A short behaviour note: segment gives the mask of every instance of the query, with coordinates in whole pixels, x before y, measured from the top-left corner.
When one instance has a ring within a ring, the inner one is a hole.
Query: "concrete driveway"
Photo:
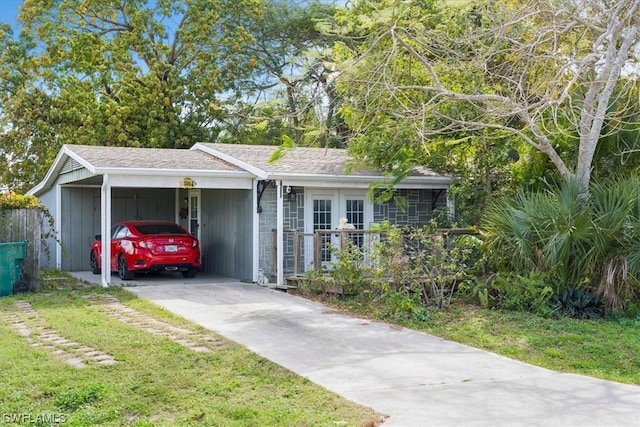
[[[192,282],[177,276],[141,279],[128,289],[134,293],[226,337],[340,395],[388,415],[387,426],[640,426],[640,387],[550,371],[418,332],[386,324],[341,315],[324,306],[299,297],[255,285],[217,278],[201,277]],[[91,281],[90,273],[77,276]]]

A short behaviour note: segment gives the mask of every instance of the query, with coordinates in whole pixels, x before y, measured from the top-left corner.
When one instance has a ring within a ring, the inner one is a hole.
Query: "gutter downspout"
[[[102,260],[101,279],[101,283],[104,288],[109,287],[111,280],[111,237],[110,233],[111,225],[111,188],[109,180],[109,175],[105,174],[103,177],[103,181],[101,189],[101,253]]]

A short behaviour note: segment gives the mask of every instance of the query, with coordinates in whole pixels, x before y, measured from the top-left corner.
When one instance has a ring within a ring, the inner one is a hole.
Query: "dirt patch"
[[[74,367],[81,368],[91,365],[112,365],[116,363],[114,357],[101,351],[63,337],[54,329],[47,326],[46,322],[27,301],[15,301],[17,311],[2,313],[13,329],[34,347],[41,348]]]
[[[91,294],[84,297],[90,305],[94,306],[103,313],[113,318],[121,321],[129,325],[135,326],[151,334],[167,338],[193,351],[200,352],[208,352],[226,347],[226,343],[219,338],[189,330],[190,329],[180,328],[147,315],[123,304],[115,297],[109,294]]]

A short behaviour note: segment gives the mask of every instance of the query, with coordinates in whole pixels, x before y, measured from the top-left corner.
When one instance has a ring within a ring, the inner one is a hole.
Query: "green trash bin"
[[[8,296],[13,295],[14,284],[21,281],[22,271],[22,267],[25,256],[28,241],[18,242],[0,243],[0,296]]]

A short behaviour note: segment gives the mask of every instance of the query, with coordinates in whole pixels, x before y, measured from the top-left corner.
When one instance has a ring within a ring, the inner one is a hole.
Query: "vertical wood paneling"
[[[202,190],[202,214],[201,229],[202,235],[203,269],[208,272],[224,276],[247,280],[252,280],[252,232],[252,199],[250,190]]]
[[[20,242],[25,240],[29,242],[26,248],[25,259],[23,263],[22,270],[28,283],[29,283],[31,290],[38,291],[40,288],[40,260],[42,229],[43,221],[45,221],[45,216],[40,210],[34,209],[21,209],[6,211],[0,214],[0,242],[4,243],[11,242]]]
[[[89,269],[89,251],[95,235],[100,233],[100,192],[99,188],[64,187],[62,191],[62,217],[60,221],[61,239],[63,243],[63,250],[62,269],[68,271],[80,271]],[[173,210],[174,200],[174,189],[121,189],[113,188],[112,219],[114,223],[121,221],[139,218],[144,219],[157,219],[173,221],[175,217]]]

